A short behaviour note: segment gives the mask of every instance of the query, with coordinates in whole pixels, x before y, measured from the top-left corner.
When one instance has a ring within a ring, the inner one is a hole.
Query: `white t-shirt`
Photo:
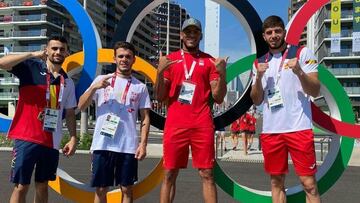
[[[278,84],[283,101],[283,106],[278,108],[275,110],[271,110],[268,104],[267,90],[273,87],[274,89],[282,58],[282,52],[269,57],[269,68],[265,73],[262,79],[262,84],[264,92],[263,111],[263,133],[278,133],[291,132],[308,129],[312,129],[312,120],[311,113],[310,96],[305,94],[301,85],[299,78],[294,74],[292,70],[283,66],[280,73],[280,78]],[[300,66],[305,73],[317,72],[318,65],[315,56],[308,48],[304,47],[300,52],[299,61]],[[257,71],[254,64],[253,71],[253,85],[255,81]],[[284,65],[287,63],[288,59],[285,58]]]
[[[73,82],[72,79],[68,78],[65,79],[65,84],[62,101],[60,104],[60,110],[59,114],[61,118],[63,118],[62,117],[64,110],[68,109],[72,109],[76,108],[77,104],[76,98],[75,95],[75,87]],[[63,120],[61,119],[58,119],[57,123],[57,127],[56,131],[52,133],[53,135],[53,145],[55,149],[59,149],[60,143],[63,137],[62,128]]]
[[[91,147],[91,150],[106,150],[110,151],[135,154],[139,142],[136,129],[136,122],[139,109],[151,108],[150,99],[146,85],[142,83],[134,77],[131,77],[131,84],[127,93],[125,107],[121,108],[121,101],[128,82],[128,79],[117,76],[115,81],[114,90],[114,95],[109,97],[109,101],[105,102],[104,97],[105,89],[103,88],[96,91],[93,98],[96,104],[96,124]],[[120,118],[120,123],[113,138],[99,134],[106,118],[109,113],[113,113]],[[106,76],[102,75],[94,79],[92,85],[101,80]],[[107,89],[111,92],[111,86],[108,86]],[[108,80],[111,84],[112,77]]]

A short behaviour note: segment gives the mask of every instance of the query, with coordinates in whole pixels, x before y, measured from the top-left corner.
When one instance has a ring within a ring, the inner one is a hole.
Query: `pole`
[[[88,114],[86,109],[82,111],[81,111],[80,128],[80,140],[82,140],[82,139],[84,135],[84,134],[88,133]],[[85,11],[86,11],[87,5],[87,0],[84,0],[83,5]]]
[[[167,29],[166,42],[166,46],[167,44],[166,49],[166,55],[170,54],[169,53],[169,35],[170,19],[170,0],[168,0],[167,3],[168,8],[166,9],[168,9],[167,14]]]

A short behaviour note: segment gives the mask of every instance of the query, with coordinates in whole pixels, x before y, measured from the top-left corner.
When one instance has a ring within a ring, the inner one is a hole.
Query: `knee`
[[[108,190],[107,187],[100,187],[96,188],[96,194],[98,197],[102,197],[106,196]]]
[[[303,187],[305,192],[312,195],[317,195],[318,193],[317,186],[315,178],[304,178],[306,179],[301,179],[301,183]]]
[[[163,182],[166,183],[172,184],[175,183],[177,176],[178,173],[175,171],[169,170],[171,171],[165,171]]]
[[[210,183],[214,182],[214,178],[212,169],[200,169],[199,172],[199,174],[203,182],[212,182]]]
[[[132,187],[131,186],[123,187],[122,185],[121,189],[122,193],[128,197],[132,197]]]
[[[271,176],[271,187],[274,188],[279,188],[283,189],[285,187],[284,185],[284,181],[285,177],[281,175],[277,176]]]
[[[29,185],[16,184],[14,188],[14,191],[18,193],[23,194],[27,193],[28,189],[29,189]]]

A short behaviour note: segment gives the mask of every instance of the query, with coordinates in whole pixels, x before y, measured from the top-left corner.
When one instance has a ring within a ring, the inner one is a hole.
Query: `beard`
[[[65,59],[57,60],[55,60],[51,58],[49,58],[49,61],[54,64],[56,65],[60,65],[63,64],[63,63]]]
[[[280,43],[280,45],[276,46],[276,45],[273,47],[272,48],[269,42],[268,44],[270,49],[280,49],[285,43],[285,39],[283,38]]]

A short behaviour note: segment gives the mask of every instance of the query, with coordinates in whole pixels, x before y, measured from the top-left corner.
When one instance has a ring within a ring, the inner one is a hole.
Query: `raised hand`
[[[304,73],[303,72],[300,66],[297,58],[291,58],[293,59],[289,59],[286,65],[288,68],[292,69],[293,72],[297,75],[302,74],[300,73]]]
[[[31,52],[32,57],[37,58],[39,58],[45,61],[47,57],[46,50],[40,50],[42,51],[37,51]]]
[[[266,71],[269,67],[268,63],[258,63],[257,68],[256,66],[257,70],[257,75],[260,79],[262,78]]]
[[[218,72],[221,74],[225,75],[226,73],[226,65],[229,57],[222,58],[220,57],[218,58],[214,59],[216,60],[211,60],[211,61],[215,66]]]
[[[181,60],[172,60],[167,57],[168,56],[163,56],[161,51],[160,54],[158,68],[158,73],[162,74],[165,70],[169,68],[170,66],[171,65],[180,61]]]
[[[95,89],[99,89],[108,87],[110,84],[111,83],[107,80],[113,77],[113,74],[109,74],[105,76],[103,77],[105,78],[103,78],[99,81],[93,85],[94,90]]]

